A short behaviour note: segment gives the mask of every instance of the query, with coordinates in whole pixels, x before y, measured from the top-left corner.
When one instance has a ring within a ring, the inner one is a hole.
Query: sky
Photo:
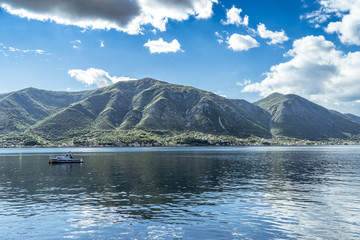
[[[360,114],[360,0],[151,0],[0,0],[0,93],[6,93],[29,87],[60,91],[80,91],[106,86],[119,81],[125,81],[149,77],[175,84],[191,86],[233,99],[243,99],[254,102],[274,92],[299,95],[325,107],[345,113]]]

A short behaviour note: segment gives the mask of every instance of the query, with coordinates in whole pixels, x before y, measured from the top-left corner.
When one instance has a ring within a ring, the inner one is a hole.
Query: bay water
[[[360,239],[360,146],[305,146],[303,147],[201,147],[165,148],[52,148],[0,149],[0,231],[1,239]],[[76,157],[83,158],[84,163],[68,164],[48,164],[49,156],[63,154],[70,150]]]

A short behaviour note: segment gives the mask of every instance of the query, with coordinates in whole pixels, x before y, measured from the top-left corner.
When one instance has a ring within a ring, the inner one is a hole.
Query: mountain
[[[230,135],[238,137],[248,137],[252,135],[260,137],[271,137],[268,122],[271,116],[259,107],[244,100],[235,100],[227,99],[218,95],[191,87],[180,86],[148,78],[140,80],[121,82],[105,87],[84,95],[78,92],[79,101],[70,103],[67,107],[60,109],[55,113],[45,117],[30,128],[31,132],[38,134],[47,140],[67,138],[87,134],[92,131],[141,129],[147,131],[160,130],[183,131],[194,131],[206,133]]]
[[[343,114],[347,119],[357,123],[360,124],[360,117],[352,114]]]
[[[67,107],[71,104],[84,98],[91,92],[62,92],[48,91],[32,88],[28,88],[19,91],[0,95],[0,134],[4,134],[19,131],[23,131],[40,121],[56,113],[60,110]]]
[[[329,111],[341,117],[356,123],[360,124],[360,117],[353,114],[348,114],[350,113],[344,114],[343,114],[339,112],[334,110],[331,110]]]
[[[268,112],[271,116],[271,131],[273,135],[290,137],[303,139],[318,140],[333,138],[340,138],[344,139],[354,135],[360,134],[360,124],[355,121],[350,120],[351,116],[345,116],[337,112],[326,109],[299,96],[291,94],[287,95],[283,95],[278,93],[274,93],[263,99],[254,103]]]
[[[225,136],[244,138],[250,137],[269,138],[281,136],[303,139],[318,140],[333,138],[347,139],[355,135],[360,135],[359,117],[329,110],[296,95],[273,94],[253,104],[244,100],[228,99],[210,92],[204,91],[191,87],[172,84],[149,78],[139,80],[119,82],[109,86],[88,91],[74,92],[61,92],[41,90],[33,88],[29,88],[14,92],[0,95],[0,143],[5,137],[14,136],[25,136],[29,145],[35,144],[38,140],[46,142],[67,142],[77,139],[77,141],[89,141],[96,136],[103,139],[114,136],[111,141],[122,141],[128,132],[135,132],[135,136],[131,135],[131,142],[139,138],[145,139],[156,134],[155,142],[165,134],[175,137],[184,136],[185,140],[179,138],[177,142],[192,142],[201,143],[208,134],[212,136]],[[192,133],[192,139],[186,132]],[[221,142],[223,138],[217,138]]]

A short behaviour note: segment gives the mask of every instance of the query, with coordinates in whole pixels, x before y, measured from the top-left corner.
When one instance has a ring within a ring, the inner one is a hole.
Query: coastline
[[[283,146],[338,145],[360,145],[360,136],[352,136],[346,139],[334,138],[312,139],[303,139],[281,136],[273,136],[272,138],[260,137],[249,135],[242,137],[237,137],[229,135],[219,135],[197,132],[150,132],[139,130],[134,130],[130,131],[119,131],[114,134],[110,132],[95,132],[91,134],[83,135],[76,135],[67,138],[62,136],[53,137],[49,136],[41,136],[29,133],[0,136],[0,148],[30,148],[39,147],[43,148],[60,147],[125,147],[169,147],[214,146]]]
[[[315,141],[302,140],[295,142],[287,142],[272,144],[274,143],[262,143],[242,144],[230,143],[221,145],[219,144],[202,144],[195,145],[187,144],[169,144],[163,145],[159,144],[155,145],[151,144],[145,144],[133,143],[121,145],[82,145],[64,144],[66,143],[60,145],[54,144],[28,146],[19,144],[20,145],[14,145],[4,146],[0,145],[0,149],[13,148],[26,148],[30,149],[43,148],[90,148],[88,149],[95,148],[177,148],[200,147],[261,147],[272,147],[279,146],[277,147],[296,146],[360,146],[360,142],[348,141],[333,142],[331,141]]]

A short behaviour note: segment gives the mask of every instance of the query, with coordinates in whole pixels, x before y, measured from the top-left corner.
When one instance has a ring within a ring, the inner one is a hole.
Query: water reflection
[[[82,164],[47,164],[47,154],[27,154],[0,156],[0,212],[0,231],[10,239],[19,239],[24,236],[45,239],[55,233],[60,238],[132,238],[145,239],[202,238],[233,239],[306,238],[347,239],[360,237],[358,214],[360,210],[359,190],[360,186],[360,166],[359,161],[360,151],[355,149],[309,148],[294,149],[272,148],[254,148],[250,149],[228,148],[221,150],[210,148],[205,148],[194,151],[186,150],[138,152],[130,151],[107,153],[78,153],[86,161]],[[14,227],[19,223],[31,230],[25,232]],[[47,226],[46,230],[39,226]]]

